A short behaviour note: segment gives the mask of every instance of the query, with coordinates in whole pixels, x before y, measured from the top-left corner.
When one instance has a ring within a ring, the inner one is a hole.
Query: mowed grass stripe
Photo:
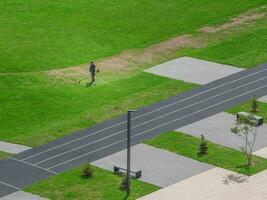
[[[54,1],[50,0],[1,0],[0,5],[1,10],[0,15],[0,72],[14,72],[37,71],[76,65],[97,59],[117,54],[125,50],[135,48],[141,48],[151,45],[178,35],[194,32],[203,26],[225,22],[230,18],[239,14],[251,8],[257,7],[265,3],[265,0],[219,0],[215,1],[211,0],[168,0],[164,1],[158,0],[149,1],[135,0],[124,1],[120,0],[105,1],[101,0],[97,1],[91,0],[79,0],[75,1],[65,0]]]
[[[129,107],[134,108],[138,108],[143,107],[191,89],[195,88],[197,85],[161,77],[145,73],[140,73],[129,78],[111,82],[106,84],[88,88],[83,85],[55,81],[51,80],[45,76],[5,76],[0,79],[0,90],[6,91],[0,94],[0,101],[1,105],[0,110],[0,140],[11,142],[20,143],[29,146],[36,146],[53,140],[80,129],[87,128],[92,125],[125,113]]]
[[[170,131],[159,136],[153,139],[146,142],[146,143],[155,147],[167,150],[193,159],[213,165],[240,173],[248,175],[252,175],[257,173],[263,170],[267,169],[267,160],[261,157],[253,156],[253,166],[249,167],[245,166],[246,162],[247,163],[245,155],[240,151],[236,150],[216,144],[211,142],[207,142],[208,144],[208,155],[198,156],[198,151],[201,140],[198,138],[179,132],[174,131]]]
[[[69,200],[73,199],[86,200],[90,199],[95,200],[118,200],[123,199],[127,194],[119,189],[122,177],[102,169],[94,167],[94,173],[92,177],[87,179],[81,177],[81,167],[48,179],[40,182],[26,189],[26,191],[48,198],[52,200],[58,200],[60,199]],[[160,189],[159,187],[137,180],[132,180],[131,185],[131,194],[128,199],[130,200],[134,200],[140,197]]]

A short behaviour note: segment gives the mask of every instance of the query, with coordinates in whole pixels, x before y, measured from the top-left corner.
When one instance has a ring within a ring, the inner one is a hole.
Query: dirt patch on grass
[[[97,67],[100,72],[123,72],[133,70],[135,66],[147,63],[160,56],[164,56],[170,53],[178,50],[182,48],[199,48],[204,45],[203,41],[199,38],[188,35],[181,35],[183,36],[176,37],[166,41],[153,45],[141,50],[128,50],[118,55],[107,58],[96,62]],[[75,78],[84,76],[88,73],[89,63],[85,64],[79,66],[61,69],[53,70],[48,71],[48,74],[58,77],[65,78]]]
[[[200,29],[201,32],[212,33],[214,33],[231,28],[240,26],[244,24],[249,23],[256,21],[265,17],[266,13],[266,6],[263,6],[255,10],[247,12],[237,17],[230,19],[229,22],[223,24],[218,26],[212,26],[204,27]]]
[[[163,58],[176,52],[180,49],[187,48],[201,48],[216,39],[216,35],[220,34],[219,32],[223,30],[225,31],[231,30],[236,27],[240,28],[245,25],[249,24],[265,17],[267,8],[267,5],[248,11],[242,14],[237,17],[233,18],[228,22],[218,26],[214,26],[204,27],[198,30],[201,32],[193,36],[188,34],[179,36],[163,42],[153,45],[141,50],[135,49],[125,51],[118,55],[103,59],[96,62],[97,68],[100,70],[101,74],[106,73],[110,74],[111,73],[115,74],[123,72],[126,72],[137,69],[137,67],[153,63],[153,60],[160,58]],[[51,70],[47,72],[50,75],[58,77],[68,81],[74,79],[80,78],[88,76],[89,63],[78,66],[61,69]]]

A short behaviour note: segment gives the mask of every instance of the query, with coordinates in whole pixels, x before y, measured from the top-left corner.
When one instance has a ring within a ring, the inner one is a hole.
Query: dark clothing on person
[[[95,75],[96,67],[94,63],[91,63],[90,66],[89,70],[91,77],[91,82],[93,83],[95,80]]]

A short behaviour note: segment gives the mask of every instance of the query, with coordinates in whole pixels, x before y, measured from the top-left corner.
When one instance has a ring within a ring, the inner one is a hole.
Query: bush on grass
[[[199,146],[198,156],[199,154],[200,156],[208,154],[208,146],[206,141],[204,137],[205,136],[201,134],[201,142]]]
[[[94,172],[93,168],[89,162],[88,164],[87,164],[83,167],[81,176],[85,178],[87,178],[92,177],[92,176]]]

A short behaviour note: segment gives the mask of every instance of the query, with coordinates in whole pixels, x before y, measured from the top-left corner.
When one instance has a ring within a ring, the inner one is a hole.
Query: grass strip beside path
[[[254,165],[249,168],[245,166],[246,162],[245,155],[240,151],[209,142],[208,143],[208,155],[200,156],[198,155],[198,151],[199,145],[201,141],[200,139],[180,132],[170,131],[159,136],[153,139],[146,142],[146,144],[151,145],[155,147],[167,150],[190,158],[216,166],[230,170],[247,175],[252,175],[257,173],[267,168],[267,160],[257,156],[253,156],[253,161]]]
[[[109,84],[98,85],[88,88],[83,85],[75,84],[53,80],[43,76],[3,76],[0,80],[0,91],[5,91],[0,93],[0,140],[8,142],[17,143],[29,146],[37,146],[48,142],[101,122],[126,113],[128,108],[133,108],[137,109],[189,90],[196,88],[196,84],[187,83],[182,81],[174,80],[146,73],[139,73],[129,78],[110,82]]]
[[[0,160],[8,157],[12,155],[11,154],[1,151],[0,152]]]
[[[250,112],[251,110],[251,101],[248,101],[248,102],[241,104],[232,108],[227,111],[232,114],[237,114],[239,112]],[[266,121],[267,117],[267,103],[259,102],[258,103],[258,110],[259,110],[255,115],[263,117]]]
[[[119,188],[122,177],[114,174],[105,170],[93,166],[94,170],[93,177],[86,179],[81,177],[81,168],[77,168],[59,175],[40,182],[26,189],[26,191],[48,198],[52,200],[78,200],[89,200],[87,199],[96,200],[123,200],[126,195],[127,194],[119,189]],[[134,200],[140,197],[160,189],[159,187],[137,180],[132,180],[132,189],[131,194],[128,200]]]

